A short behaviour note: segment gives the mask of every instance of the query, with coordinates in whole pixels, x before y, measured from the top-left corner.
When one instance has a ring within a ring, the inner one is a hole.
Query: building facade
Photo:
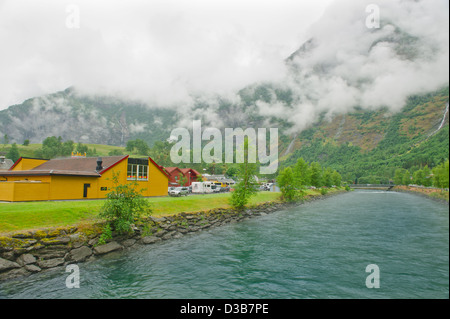
[[[101,158],[89,157],[81,157],[46,160],[30,158],[20,158],[9,171],[0,172],[0,201],[28,201],[51,200],[92,199],[104,198],[114,185],[114,176],[119,184],[130,183],[136,181],[143,196],[167,196],[169,176],[150,158],[131,158],[127,155],[123,156],[110,156]]]

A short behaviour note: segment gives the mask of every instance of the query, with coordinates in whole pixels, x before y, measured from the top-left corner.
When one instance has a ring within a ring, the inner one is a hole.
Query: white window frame
[[[136,180],[137,181],[148,181],[148,165],[136,164],[128,164],[127,169],[127,180],[132,181]],[[130,171],[130,165],[131,167],[131,175],[129,175]]]

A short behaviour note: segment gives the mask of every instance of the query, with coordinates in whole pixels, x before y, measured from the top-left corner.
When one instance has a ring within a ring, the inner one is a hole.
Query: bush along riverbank
[[[161,217],[147,217],[134,227],[134,231],[128,235],[116,235],[113,230],[111,238],[104,240],[104,223],[98,223],[87,226],[74,227],[76,226],[19,232],[6,236],[0,237],[0,280],[7,280],[27,276],[31,274],[92,260],[115,251],[131,249],[137,245],[147,245],[176,238],[181,238],[186,234],[199,232],[203,230],[268,214],[283,209],[301,204],[301,202],[292,202],[288,203],[276,201],[257,205],[241,210],[237,210],[221,208],[193,213],[180,213],[176,215]],[[321,199],[344,192],[338,190],[325,195],[309,196],[303,202]]]
[[[400,185],[392,188],[391,191],[404,192],[413,194],[429,198],[434,200],[448,205],[449,203],[449,192],[450,191],[437,188],[429,187],[408,186],[404,186]]]

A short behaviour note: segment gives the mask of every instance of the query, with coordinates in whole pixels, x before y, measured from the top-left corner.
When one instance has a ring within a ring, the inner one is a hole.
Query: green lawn
[[[23,230],[62,226],[74,225],[82,223],[90,223],[94,221],[98,218],[98,213],[105,200],[79,200],[77,201],[56,201],[34,202],[0,203],[0,233],[5,233]],[[217,208],[225,208],[229,207],[228,200],[230,193],[222,194],[194,195],[184,197],[161,197],[147,198],[152,205],[153,216],[160,216],[180,213],[181,212],[193,212],[207,210]],[[278,200],[280,193],[268,192],[260,192],[251,199],[250,205],[271,201]]]

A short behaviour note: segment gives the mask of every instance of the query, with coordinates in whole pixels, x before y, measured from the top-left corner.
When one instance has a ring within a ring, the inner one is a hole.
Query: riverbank
[[[174,238],[180,238],[186,235],[226,224],[240,221],[267,214],[289,207],[302,204],[298,202],[292,203],[285,203],[277,200],[252,205],[244,210],[238,211],[228,208],[216,208],[205,211],[193,212],[184,212],[163,216],[151,216],[136,225],[133,233],[125,236],[116,234],[105,244],[100,245],[99,241],[104,223],[100,222],[75,226],[62,227],[16,232],[0,237],[0,280],[4,280],[31,275],[32,274],[94,259],[114,251],[131,249],[137,245],[147,245]],[[305,198],[305,202],[321,199],[344,192],[343,190],[331,190],[328,194],[324,195],[317,193],[310,194]]]
[[[391,189],[393,191],[401,192],[405,192],[421,196],[426,197],[445,204],[449,205],[449,191],[441,190],[443,189],[434,188],[416,187],[410,186],[406,186],[398,185],[400,186],[396,186]]]

